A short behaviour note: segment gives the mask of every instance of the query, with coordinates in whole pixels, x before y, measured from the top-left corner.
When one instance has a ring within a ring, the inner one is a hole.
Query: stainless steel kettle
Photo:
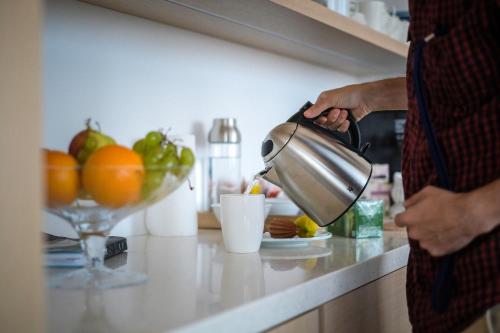
[[[302,114],[313,104],[308,102],[285,123],[279,125],[272,129],[263,142],[261,154],[267,168],[258,175],[283,189],[289,198],[320,226],[325,226],[334,222],[346,212],[357,200],[365,188],[371,176],[372,170],[371,164],[363,155],[368,145],[360,149],[361,138],[358,125],[349,114],[350,122],[349,131],[350,143],[340,137],[338,133],[324,128],[314,123],[314,119],[306,119]]]

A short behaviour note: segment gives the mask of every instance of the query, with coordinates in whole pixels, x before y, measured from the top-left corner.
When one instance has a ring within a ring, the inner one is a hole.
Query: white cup
[[[326,3],[327,7],[332,10],[337,12],[345,16],[349,16],[350,6],[350,1],[348,0],[327,0]]]
[[[228,252],[237,253],[250,253],[258,251],[262,240],[264,224],[264,200],[265,198],[263,194],[252,195],[238,194],[225,194],[220,196],[221,205],[220,212],[223,237],[225,247]]]
[[[386,9],[384,1],[367,1],[365,2],[360,2],[359,4],[361,13],[364,15],[367,25],[376,30],[383,32],[385,26],[387,22],[390,17]]]
[[[366,20],[364,14],[360,12],[360,7],[359,2],[353,2],[355,1],[351,2],[350,11],[350,17],[355,21],[361,24],[366,25]]]
[[[351,17],[353,20],[361,24],[365,25],[366,23],[366,22],[365,18],[363,14],[359,12],[355,12]]]

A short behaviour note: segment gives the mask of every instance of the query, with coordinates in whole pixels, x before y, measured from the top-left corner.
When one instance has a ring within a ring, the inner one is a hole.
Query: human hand
[[[326,128],[342,132],[346,132],[350,124],[347,118],[349,109],[356,122],[358,121],[373,111],[390,110],[407,110],[406,78],[398,77],[373,82],[351,85],[337,89],[322,92],[317,99],[316,103],[305,112],[304,116],[308,118],[313,118],[318,116],[324,111],[331,108],[331,110],[326,116],[322,116],[315,121]]]
[[[355,120],[358,121],[365,116],[371,111],[364,99],[364,90],[363,85],[352,85],[341,88],[322,92],[317,99],[316,103],[307,110],[304,114],[305,117],[312,118],[317,116],[327,109],[332,108],[326,116],[322,116],[317,119],[316,123],[330,129],[339,131],[340,132],[346,132],[350,125],[350,121],[348,119],[348,110],[350,110]]]
[[[411,197],[405,203],[406,211],[396,216],[395,221],[396,225],[407,228],[409,237],[412,239],[419,241],[420,247],[427,250],[431,255],[437,257],[458,251],[467,245],[476,237],[481,234],[489,231],[492,227],[483,223],[484,219],[480,218],[474,210],[474,201],[471,194],[467,193],[455,193],[432,186],[428,186]]]

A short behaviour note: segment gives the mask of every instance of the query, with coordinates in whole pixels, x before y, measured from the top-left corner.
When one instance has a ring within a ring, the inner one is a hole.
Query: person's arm
[[[351,85],[340,88],[322,92],[317,99],[316,103],[303,114],[308,118],[312,118],[317,116],[327,109],[333,108],[326,117],[320,117],[316,122],[328,128],[344,132],[348,129],[349,125],[347,118],[347,110],[351,111],[354,118],[358,121],[372,111],[393,110],[407,110],[406,77],[399,77],[366,83]]]
[[[421,247],[425,249],[433,256],[442,256],[459,250],[468,244],[478,236],[488,233],[500,225],[500,178],[488,184],[468,193],[455,193],[432,186],[428,186],[408,199],[405,203],[406,211],[396,216],[395,222],[399,226],[407,228],[409,237],[418,241]]]

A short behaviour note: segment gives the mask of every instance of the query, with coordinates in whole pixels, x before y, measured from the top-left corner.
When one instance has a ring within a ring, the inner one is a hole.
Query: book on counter
[[[69,238],[45,234],[45,263],[46,267],[56,268],[60,268],[83,267],[85,263],[84,255],[81,248],[79,239]],[[105,259],[107,259],[118,254],[122,253],[127,250],[127,240],[123,237],[110,236],[107,240],[106,245]]]

